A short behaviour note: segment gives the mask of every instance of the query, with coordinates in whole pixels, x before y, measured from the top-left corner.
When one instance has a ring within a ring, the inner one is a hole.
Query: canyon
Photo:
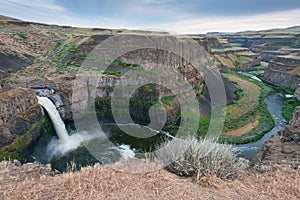
[[[41,135],[53,128],[46,114],[38,103],[36,95],[48,97],[56,106],[63,120],[68,123],[73,121],[75,116],[83,119],[96,109],[96,115],[99,120],[108,120],[113,121],[113,114],[110,105],[114,89],[119,87],[122,92],[118,93],[120,99],[131,98],[130,102],[131,108],[130,113],[134,122],[146,125],[150,123],[150,117],[147,113],[152,106],[158,103],[166,109],[166,123],[165,130],[172,132],[180,122],[180,105],[195,97],[200,103],[197,112],[206,117],[212,110],[211,96],[205,83],[206,69],[199,66],[205,66],[211,71],[255,71],[263,81],[284,89],[296,90],[295,97],[300,99],[299,74],[300,61],[299,52],[300,31],[296,27],[274,31],[237,33],[233,34],[217,33],[200,36],[173,36],[165,32],[97,29],[84,29],[73,27],[49,25],[25,22],[19,20],[1,16],[0,42],[0,87],[1,91],[0,100],[0,144],[2,157],[24,160],[22,152],[30,148]],[[257,158],[261,162],[276,159],[287,159],[298,158],[292,152],[297,152],[299,135],[297,125],[299,121],[297,108],[289,125],[264,146]],[[229,80],[222,75],[216,80],[224,83],[225,99],[228,104],[234,104],[238,97],[238,85]],[[290,149],[291,157],[286,157],[279,155],[277,145]],[[106,45],[101,56],[90,53],[102,44]],[[137,42],[143,48],[137,49],[133,46],[128,49],[128,43]],[[118,115],[125,115],[126,111],[119,109]],[[133,93],[128,93],[128,88],[137,88]],[[148,70],[155,72],[151,76],[145,75]],[[90,104],[90,99],[95,99],[94,104]],[[182,100],[175,99],[180,95]],[[262,62],[268,63],[262,66]]]

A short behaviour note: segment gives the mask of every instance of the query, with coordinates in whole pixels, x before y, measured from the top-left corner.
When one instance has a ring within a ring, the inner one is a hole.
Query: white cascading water
[[[37,96],[39,104],[40,104],[45,108],[49,115],[53,124],[57,134],[60,140],[61,140],[65,143],[68,142],[69,136],[64,123],[60,116],[60,115],[56,107],[49,98],[45,97],[41,97]]]
[[[52,156],[56,156],[63,155],[71,151],[76,149],[85,142],[90,141],[101,136],[93,134],[86,131],[82,131],[69,135],[67,131],[64,123],[56,107],[50,99],[46,97],[41,97],[37,96],[39,104],[45,108],[48,113],[50,117],[59,139],[51,140],[47,147],[48,161],[52,159]],[[116,148],[124,159],[133,158],[135,155],[134,151],[130,149],[129,145],[121,145]]]

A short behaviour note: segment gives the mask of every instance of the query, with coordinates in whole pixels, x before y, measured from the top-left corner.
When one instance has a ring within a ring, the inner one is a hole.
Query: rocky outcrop
[[[256,156],[253,161],[262,163],[266,162],[279,163],[295,163],[300,164],[300,107],[297,107],[294,112],[294,114],[288,125],[276,135],[275,135],[267,142]]]
[[[300,101],[300,85],[298,85],[298,87],[295,92],[294,95],[295,98],[299,101]]]
[[[13,81],[8,85],[4,84],[3,88],[9,89],[10,88],[17,88],[21,86],[25,88],[29,88],[33,91],[40,90],[46,90],[50,89],[54,92],[47,92],[39,94],[41,96],[46,96],[50,98],[54,103],[57,107],[64,121],[68,121],[72,120],[72,114],[70,110],[70,102],[72,102],[72,94],[73,80],[77,77],[73,74],[69,73],[54,73],[46,77],[33,77],[23,80],[22,79],[18,80],[18,79]]]
[[[33,57],[29,55],[23,55],[23,57],[19,57],[18,55],[7,54],[3,53],[0,52],[0,77],[3,77],[8,76],[9,73],[14,72],[17,70],[22,69],[27,66],[33,61]]]
[[[254,34],[235,35],[231,35],[223,36],[231,43],[237,43],[242,45],[245,47],[250,48],[248,49],[256,48],[261,45],[268,44],[268,46],[284,46],[293,48],[297,48],[297,42],[299,39],[299,35],[294,35],[290,33],[282,34],[271,33],[267,34],[254,33]]]
[[[30,129],[32,125],[41,121],[42,115],[42,110],[35,96],[35,92],[30,89],[16,88],[18,89],[13,89],[1,91],[0,98],[0,131],[1,135],[0,136],[0,146],[3,146],[9,144],[16,138],[26,133]]]
[[[274,85],[276,85],[281,87],[285,87],[295,89],[297,88],[300,81],[299,80],[299,75],[298,77],[297,69],[300,65],[300,60],[298,57],[282,56],[281,57],[277,57],[270,62],[269,65],[265,71],[263,76],[264,80]]]
[[[279,51],[263,51],[262,53],[261,51],[262,60],[266,62],[270,62],[271,61],[275,58],[279,56],[289,55],[287,53]]]
[[[243,71],[252,70],[254,66],[260,65],[261,61],[261,57],[260,54],[257,54],[252,52],[247,48],[227,48],[220,50],[216,50],[212,52],[213,56],[214,56],[219,68],[223,70],[229,70],[227,69],[234,70],[241,70]]]
[[[279,56],[294,55],[299,55],[299,43],[300,39],[299,30],[296,26],[288,29],[281,29],[266,31],[250,31],[232,34],[221,34],[221,38],[228,40],[232,46],[240,46],[248,48],[249,50],[253,52],[261,55],[262,61],[269,62],[275,58]]]
[[[218,49],[225,48],[229,48],[233,47],[229,44],[228,40],[224,39],[223,39],[219,37],[207,36],[209,37],[207,37],[211,45],[211,48]]]

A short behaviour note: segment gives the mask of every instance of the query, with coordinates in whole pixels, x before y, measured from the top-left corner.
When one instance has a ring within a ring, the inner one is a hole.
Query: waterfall
[[[61,140],[65,143],[68,141],[69,137],[69,136],[64,123],[56,107],[52,102],[51,100],[46,97],[41,97],[37,96],[39,104],[40,104],[45,108],[49,115],[51,119],[57,134],[60,140]]]
[[[47,146],[46,151],[43,155],[46,162],[50,162],[53,158],[57,159],[71,151],[76,151],[81,145],[85,145],[86,149],[90,151],[89,147],[90,148],[94,148],[97,143],[96,149],[102,148],[98,151],[92,151],[95,155],[103,157],[104,161],[108,159],[107,156],[112,157],[109,159],[115,160],[115,158],[121,157],[125,159],[132,158],[135,156],[135,151],[131,150],[129,145],[122,144],[118,146],[114,146],[111,142],[108,142],[107,137],[103,131],[98,129],[93,128],[88,130],[82,130],[75,133],[69,135],[67,131],[64,123],[56,107],[50,99],[46,97],[37,96],[39,104],[43,106],[49,115],[58,136],[58,139],[54,138],[53,137]],[[75,154],[80,157],[85,156],[78,153]],[[79,152],[83,152],[80,149]]]

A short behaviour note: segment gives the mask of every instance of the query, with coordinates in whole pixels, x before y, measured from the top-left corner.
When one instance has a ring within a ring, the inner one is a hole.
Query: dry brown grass
[[[223,56],[219,55],[215,55],[216,58],[225,66],[226,66],[231,69],[235,69],[236,68],[230,59],[227,58]]]
[[[5,169],[1,169],[0,199],[5,199],[94,199],[265,199],[299,199],[300,195],[300,168],[295,169],[285,166],[261,167],[261,170],[249,170],[239,173],[238,178],[231,182],[221,180],[214,176],[204,177],[197,183],[191,179],[181,178],[164,170],[159,170],[151,173],[135,174],[117,171],[108,166],[99,166],[95,167],[88,167],[79,172],[62,174],[53,176],[47,175],[40,175],[38,169],[34,172],[38,175],[22,173],[22,168],[10,171]]]
[[[222,134],[224,136],[237,137],[242,136],[248,133],[258,126],[259,124],[259,120],[257,118],[259,117],[256,117],[256,120],[253,122],[249,123],[242,127],[232,131],[227,132]]]
[[[258,87],[255,83],[245,80],[235,75],[230,74],[226,74],[224,75],[232,81],[237,82],[243,91],[243,94],[242,98],[237,101],[237,103],[230,105],[227,107],[227,111],[228,117],[235,119],[254,109],[255,107],[259,102],[259,98],[261,93],[260,89],[259,85]]]

